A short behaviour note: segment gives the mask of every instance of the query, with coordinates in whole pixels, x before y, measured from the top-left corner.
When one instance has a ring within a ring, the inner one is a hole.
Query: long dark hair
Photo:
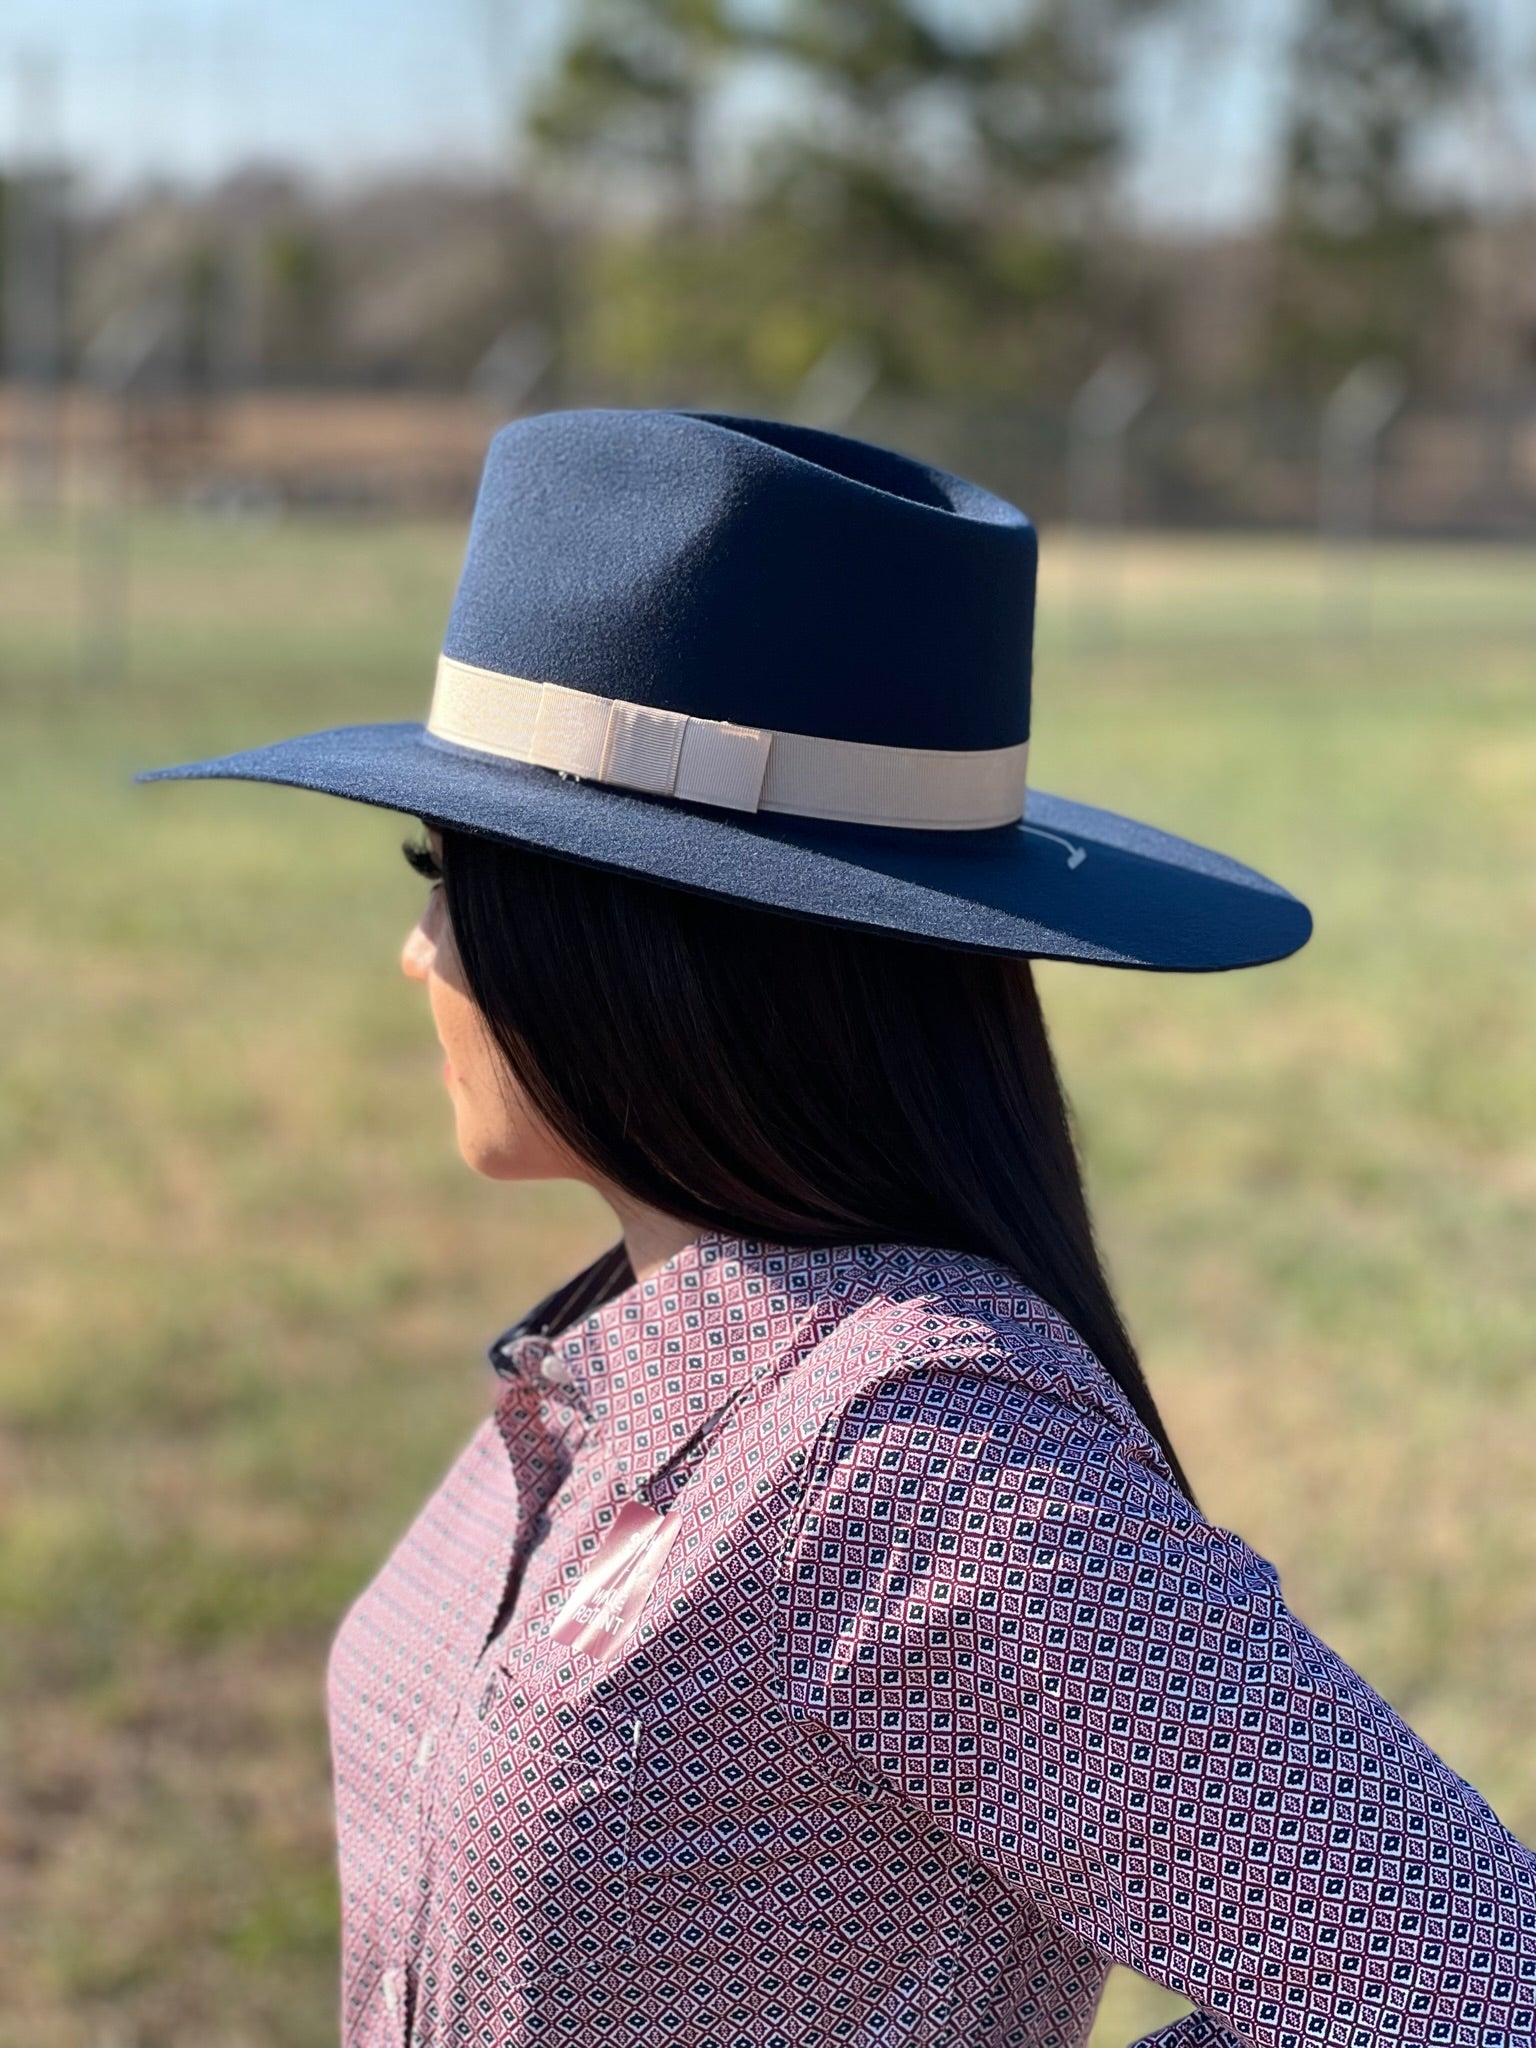
[[[580,1159],[637,1200],[700,1226],[789,1243],[902,1242],[981,1254],[1010,1268],[1077,1330],[1162,1448],[1186,1496],[1194,1497],[1163,1426],[1097,1252],[1070,1123],[1028,960],[975,954],[759,910],[440,826],[448,915],[466,983],[511,1071],[547,1124]]]

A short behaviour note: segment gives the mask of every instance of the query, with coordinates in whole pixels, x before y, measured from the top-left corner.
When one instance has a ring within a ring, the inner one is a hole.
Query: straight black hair
[[[902,1242],[981,1254],[1013,1271],[1069,1323],[1112,1376],[1164,1452],[1186,1498],[1195,1499],[1159,1416],[1097,1251],[1067,1106],[1027,959],[980,955],[792,917],[573,862],[440,826],[448,916],[466,984],[508,1066],[542,1118],[575,1155],[637,1200],[693,1223],[779,1243]]]

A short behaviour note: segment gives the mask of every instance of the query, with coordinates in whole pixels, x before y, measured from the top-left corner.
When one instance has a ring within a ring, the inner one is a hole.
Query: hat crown
[[[894,747],[967,751],[1011,746],[1028,738],[1036,537],[1023,513],[978,485],[882,448],[818,430],[719,414],[598,409],[535,415],[502,428],[490,443],[443,652],[466,665],[693,717]]]

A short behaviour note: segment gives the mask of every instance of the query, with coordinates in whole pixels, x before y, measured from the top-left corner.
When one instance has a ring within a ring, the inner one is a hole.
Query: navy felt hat
[[[237,778],[310,788],[746,904],[971,950],[1186,972],[1251,966],[1291,954],[1310,936],[1310,913],[1292,894],[1236,861],[1116,814],[1027,788],[1036,533],[1018,509],[968,481],[859,440],[781,423],[683,411],[592,409],[532,416],[501,429],[489,448],[427,721],[331,729],[214,759],[149,771],[139,779]]]

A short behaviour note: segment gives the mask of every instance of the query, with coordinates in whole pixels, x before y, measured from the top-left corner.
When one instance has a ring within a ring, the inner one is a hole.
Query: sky
[[[515,106],[556,50],[570,0],[69,0],[0,0],[0,163],[60,149],[93,189],[110,190],[155,176],[200,183],[253,160],[291,164],[333,188],[406,167],[477,173],[507,166]],[[1284,45],[1298,0],[1207,0],[1192,31],[1144,34],[1137,40],[1128,91],[1134,147],[1126,198],[1142,220],[1200,229],[1238,225],[1262,209],[1271,184]],[[1536,7],[1528,0],[1477,0],[1504,74],[1529,88],[1504,116],[1522,178],[1536,160]],[[1450,175],[1476,176],[1467,145],[1445,150]],[[1008,0],[929,0],[940,11],[1006,5]]]

